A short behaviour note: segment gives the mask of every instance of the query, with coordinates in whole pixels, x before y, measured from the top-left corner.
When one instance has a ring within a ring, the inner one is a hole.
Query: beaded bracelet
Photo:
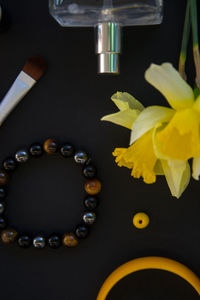
[[[84,206],[86,210],[83,215],[81,224],[78,225],[73,232],[66,232],[61,239],[59,235],[50,235],[47,241],[43,235],[38,235],[32,239],[29,235],[20,234],[14,229],[8,228],[4,218],[1,215],[0,220],[1,239],[4,244],[13,244],[17,239],[19,247],[28,248],[32,243],[35,248],[40,249],[44,248],[48,244],[52,248],[57,248],[62,245],[69,247],[74,247],[78,245],[80,239],[83,239],[87,237],[89,233],[89,227],[95,222],[96,218],[95,210],[98,205],[98,200],[95,196],[101,191],[101,182],[95,178],[96,174],[96,169],[85,151],[75,151],[73,146],[70,144],[65,144],[60,147],[55,139],[49,139],[44,142],[43,148],[40,144],[35,143],[31,145],[28,151],[24,149],[17,151],[14,158],[9,157],[3,161],[2,170],[0,170],[0,199],[3,200],[6,196],[6,191],[4,186],[8,183],[8,174],[15,170],[17,166],[28,161],[30,157],[34,158],[38,158],[45,152],[48,154],[60,153],[65,158],[73,157],[75,162],[76,163],[83,167],[82,172],[83,176],[88,180],[84,183],[84,188],[87,194],[84,200]],[[4,214],[5,208],[4,203],[0,201],[0,215]]]

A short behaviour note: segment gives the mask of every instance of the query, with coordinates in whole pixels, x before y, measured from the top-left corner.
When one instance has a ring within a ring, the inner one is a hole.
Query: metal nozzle
[[[120,24],[112,22],[107,22],[109,23],[101,23],[97,25],[96,29],[97,33],[96,48],[96,52],[98,55],[98,72],[101,73],[107,73],[118,74],[119,72],[119,55],[121,52],[121,28]]]

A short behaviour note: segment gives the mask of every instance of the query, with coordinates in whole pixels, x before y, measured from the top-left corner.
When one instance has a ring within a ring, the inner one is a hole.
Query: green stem
[[[191,0],[191,16],[192,24],[193,42],[193,51],[194,61],[196,73],[196,83],[198,88],[200,88],[200,54],[199,49],[198,32],[198,24],[197,7],[197,1],[195,0]]]
[[[190,8],[191,0],[188,0],[187,2],[185,18],[184,25],[182,42],[180,55],[179,60],[179,72],[183,78],[184,79],[186,80],[185,65],[187,54],[187,50],[189,39],[191,22],[190,15]]]

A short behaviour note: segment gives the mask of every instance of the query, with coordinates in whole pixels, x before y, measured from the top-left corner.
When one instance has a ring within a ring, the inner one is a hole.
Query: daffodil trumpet
[[[102,120],[111,122],[125,127],[131,130],[130,141],[130,146],[126,148],[116,148],[113,153],[116,163],[121,167],[126,167],[131,169],[131,174],[134,178],[138,178],[142,177],[145,183],[151,184],[156,182],[156,176],[165,176],[166,180],[171,192],[172,196],[179,198],[189,183],[191,175],[190,167],[188,160],[193,159],[192,166],[192,175],[194,179],[198,180],[200,175],[200,95],[195,99],[194,91],[181,76],[177,70],[169,63],[165,63],[161,65],[152,64],[145,73],[145,79],[158,90],[159,90],[169,103],[170,107],[156,106],[150,106],[145,108],[141,103],[128,93],[118,92],[111,97],[111,99],[120,111],[103,117]]]

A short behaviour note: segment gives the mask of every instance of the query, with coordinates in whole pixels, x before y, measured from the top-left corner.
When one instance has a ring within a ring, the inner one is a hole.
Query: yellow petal
[[[169,123],[164,129],[159,131],[156,135],[156,141],[155,142],[157,150],[165,156],[175,160],[187,160],[193,157],[196,157],[200,155],[200,119],[198,113],[194,109],[190,108],[176,112],[174,116]]]
[[[141,102],[140,102],[137,100],[131,95],[125,92],[116,92],[111,98],[111,99],[119,109],[121,111],[127,110],[128,108],[133,109],[135,109],[141,111],[145,108],[144,107]]]
[[[190,167],[188,163],[188,162],[183,161],[167,160],[169,161],[163,160],[161,161],[162,165],[166,179],[172,195],[178,198],[180,197],[186,188],[190,180]]]
[[[168,122],[173,116],[175,112],[175,111],[169,108],[158,106],[152,106],[145,108],[140,114],[137,119],[133,124],[130,141],[130,145],[134,142],[144,134],[150,130],[158,124],[156,123]]]
[[[137,118],[140,112],[139,110],[129,109],[126,110],[117,112],[117,113],[112,114],[104,116],[101,120],[104,121],[108,121],[114,123],[118,125],[120,125],[129,129],[133,129],[132,128],[134,122]]]
[[[192,167],[193,171],[192,176],[195,180],[199,180],[200,172],[200,156],[196,157],[193,159]]]
[[[176,110],[182,109],[188,107],[192,105],[194,101],[194,94],[192,89],[182,78],[179,73],[170,63],[165,63],[160,66],[153,64],[147,70],[145,74],[145,79],[163,94],[171,106]]]
[[[136,178],[140,178],[142,176],[145,183],[154,183],[156,180],[156,175],[154,171],[154,168],[156,164],[157,159],[154,153],[153,145],[152,140],[152,135],[153,131],[151,130],[136,141],[135,143],[125,150],[122,147],[121,151],[119,148],[114,151],[113,155],[117,157],[116,160],[119,166],[124,166],[129,168],[132,169],[131,175]]]

